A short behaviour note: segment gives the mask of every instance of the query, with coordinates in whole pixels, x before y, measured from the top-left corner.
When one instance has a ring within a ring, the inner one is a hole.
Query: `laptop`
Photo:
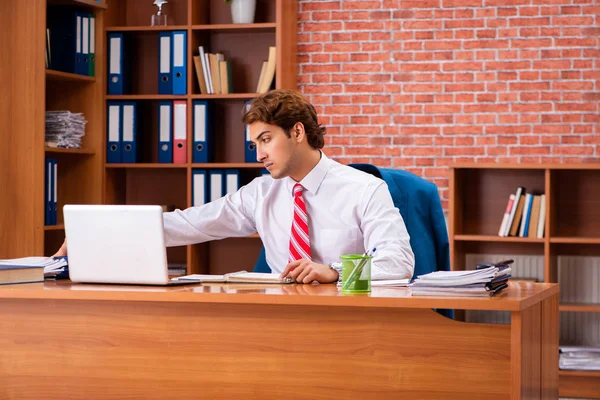
[[[178,285],[197,282],[191,281],[178,281],[169,279],[163,224],[163,208],[157,205],[65,205],[63,209],[65,232],[68,249],[69,276],[72,282],[148,285]]]

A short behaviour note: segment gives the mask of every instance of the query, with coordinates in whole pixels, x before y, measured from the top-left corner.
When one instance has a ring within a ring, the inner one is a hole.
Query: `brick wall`
[[[369,162],[381,166],[406,169],[437,183],[446,210],[448,194],[447,164],[455,162],[542,163],[563,163],[600,162],[600,0],[300,0],[298,35],[299,88],[316,107],[328,129],[326,148],[329,155],[341,162]]]

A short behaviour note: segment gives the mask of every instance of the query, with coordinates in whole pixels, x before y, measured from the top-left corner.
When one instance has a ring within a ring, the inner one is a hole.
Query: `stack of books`
[[[45,134],[45,141],[46,147],[59,148],[81,148],[82,139],[85,134],[85,128],[87,121],[81,113],[72,113],[69,111],[46,111]]]
[[[457,296],[480,297],[487,297],[492,296],[500,292],[508,286],[508,281],[511,275],[511,268],[506,264],[490,264],[489,266],[473,270],[459,271],[438,271],[423,275],[418,276],[413,283],[409,285],[412,296]]]
[[[502,218],[498,233],[498,236],[504,237],[513,236],[533,238],[543,238],[546,218],[546,199],[544,194],[535,193],[526,193],[525,187],[518,187],[515,194],[510,194],[505,211]]]
[[[559,368],[563,370],[579,370],[600,371],[600,347],[563,346],[560,346],[559,351],[560,351],[559,360]]]

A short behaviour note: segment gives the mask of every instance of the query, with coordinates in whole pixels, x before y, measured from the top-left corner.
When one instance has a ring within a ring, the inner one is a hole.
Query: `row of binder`
[[[236,169],[213,169],[209,170],[203,169],[192,169],[192,206],[200,206],[216,200],[228,194],[232,194],[239,190],[242,185],[240,171]],[[271,175],[265,168],[260,171],[260,175]],[[249,179],[246,173],[246,179]]]
[[[187,127],[186,123],[187,107],[186,101],[159,101],[158,125],[159,129],[159,150],[158,159],[159,163],[187,163],[187,151],[186,147],[187,137]],[[213,108],[210,102],[195,99],[192,104],[193,110],[193,120],[192,124],[194,137],[192,159],[194,163],[208,163],[214,160],[212,133]]]
[[[132,101],[107,101],[107,163],[138,163],[138,125],[137,121],[138,109],[137,103]],[[176,100],[174,101],[158,101],[158,153],[157,158],[159,163],[187,163],[187,100]],[[193,115],[192,127],[193,131],[193,140],[192,163],[209,163],[215,160],[213,122],[214,108],[212,102],[201,100],[192,101]],[[245,126],[245,162],[256,162],[256,149],[250,138],[249,127]],[[244,140],[242,134],[239,141]],[[246,109],[250,103],[245,103]]]
[[[45,220],[45,225],[57,225],[57,194],[58,196],[57,184],[58,178],[57,163],[57,159],[46,158],[45,163],[45,214],[44,212]]]
[[[187,94],[187,31],[166,31],[160,32],[158,45],[159,49],[158,72],[158,94],[164,94],[183,95]],[[130,82],[124,67],[128,50],[125,44],[125,37],[123,33],[117,32],[112,32],[108,34],[108,68],[109,72],[108,83],[108,95],[122,95],[129,91]]]
[[[239,170],[231,169],[227,169],[223,170],[219,169],[210,170],[200,169],[192,169],[192,206],[200,206],[216,200],[228,194],[235,193],[240,187],[240,175]]]
[[[95,76],[95,14],[85,13],[68,7],[49,7],[47,18],[48,68],[55,70],[89,76]]]

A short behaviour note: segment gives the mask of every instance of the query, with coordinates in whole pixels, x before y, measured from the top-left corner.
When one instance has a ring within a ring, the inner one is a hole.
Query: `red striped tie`
[[[303,186],[298,183],[293,186],[294,207],[294,211],[289,248],[289,262],[295,261],[301,259],[305,259],[312,260],[311,256],[307,215],[306,206],[302,197]]]

